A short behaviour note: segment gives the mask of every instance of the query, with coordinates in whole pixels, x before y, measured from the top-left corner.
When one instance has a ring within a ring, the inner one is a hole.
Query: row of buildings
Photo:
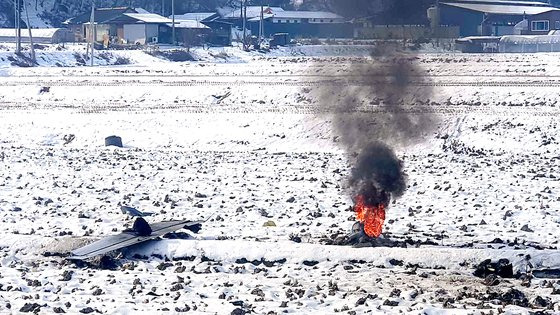
[[[460,38],[456,40],[456,48],[464,52],[560,52],[560,9],[546,2],[526,0],[440,0],[436,5],[428,10],[428,15],[432,27],[451,26],[457,27]]]
[[[375,17],[348,19],[334,13],[319,11],[288,11],[279,7],[265,6],[252,6],[247,8],[246,19],[244,24],[240,9],[224,12],[189,13],[175,16],[175,24],[171,18],[148,12],[142,9],[126,7],[96,9],[94,13],[95,33],[91,34],[91,11],[65,21],[66,29],[41,32],[36,30],[36,34],[52,34],[50,40],[54,42],[71,41],[85,41],[94,37],[96,41],[106,46],[113,45],[144,45],[152,43],[171,43],[174,29],[176,41],[189,46],[205,43],[216,45],[230,45],[233,40],[240,40],[242,25],[246,24],[249,34],[260,35],[269,38],[277,33],[287,34],[293,38],[334,38],[389,39],[455,38],[482,36],[534,35],[555,36],[556,32],[560,33],[560,9],[545,2],[534,0],[435,0],[435,5],[427,10],[425,25],[378,25]],[[13,32],[0,30],[0,40],[6,40]],[[50,39],[45,35],[45,39],[39,37],[35,42],[46,42]]]
[[[216,12],[188,13],[180,15],[175,15],[173,24],[172,17],[166,17],[143,10],[126,7],[117,8],[99,8],[94,11],[95,32],[94,36],[96,41],[105,44],[128,44],[143,45],[151,43],[171,43],[173,28],[175,29],[175,41],[189,45],[197,45],[203,43],[218,45],[230,45],[235,38],[241,36],[239,30],[243,25],[242,14],[240,9],[224,14],[220,14]],[[268,37],[278,33],[286,33],[293,37],[342,38],[351,38],[353,33],[353,24],[341,16],[330,12],[308,11],[286,11],[279,7],[264,7],[256,6],[247,8],[246,28],[249,34],[260,34],[262,28],[263,36]],[[90,28],[91,12],[87,12],[65,22],[75,41],[84,41],[91,39]]]
[[[199,45],[203,43],[224,46],[231,45],[233,40],[241,40],[243,20],[240,8],[226,13],[211,12],[189,13],[166,17],[139,8],[125,7],[114,7],[112,8],[98,8],[93,12],[94,28],[91,27],[92,12],[86,12],[65,22],[65,28],[55,29],[34,29],[34,42],[39,43],[80,42],[88,41],[94,38],[96,42],[105,46],[158,44],[163,43],[172,43],[174,30],[176,42],[189,46]],[[270,7],[252,6],[247,8],[246,19],[246,30],[248,35],[261,35],[268,38],[279,33],[285,34],[293,38],[351,38],[353,34],[353,23],[339,15],[330,12],[316,11],[288,11],[278,7]],[[0,42],[14,41],[14,30],[0,29]],[[23,36],[23,41],[28,41],[28,37]]]

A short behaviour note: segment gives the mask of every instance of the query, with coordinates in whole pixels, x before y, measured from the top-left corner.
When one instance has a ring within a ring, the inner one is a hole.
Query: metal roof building
[[[560,10],[559,8],[555,8],[545,3],[538,2],[506,1],[491,1],[471,1],[467,2],[442,2],[441,4],[445,6],[450,6],[464,9],[487,14],[510,15],[531,15],[538,14],[554,10]]]
[[[175,28],[180,29],[209,29],[211,28],[207,26],[199,21],[195,20],[182,20],[178,21],[176,20],[175,24]],[[171,27],[174,25],[171,23],[165,24],[169,27]]]
[[[461,36],[487,35],[494,35],[494,36],[514,34],[514,27],[525,18],[541,14],[558,14],[560,19],[560,8],[555,7],[547,3],[536,1],[493,0],[445,0],[439,3],[439,24],[444,25],[459,26]]]
[[[288,34],[292,37],[313,38],[349,38],[353,36],[353,25],[340,15],[331,12],[319,11],[283,11],[274,11],[263,16],[264,36],[271,36],[277,33],[284,33]],[[248,19],[250,28],[253,34],[259,34],[260,23],[260,16]]]
[[[172,23],[172,20],[157,14],[149,13],[124,13],[122,16],[114,18],[114,19],[106,21],[106,23],[120,22],[123,23],[136,23],[157,24],[161,24]]]
[[[264,15],[266,19],[272,17],[282,19],[325,19],[323,20],[332,19],[336,19],[345,20],[342,16],[331,12],[317,11],[281,11],[277,12],[274,12],[271,14]],[[260,17],[257,17],[253,19],[260,19]]]

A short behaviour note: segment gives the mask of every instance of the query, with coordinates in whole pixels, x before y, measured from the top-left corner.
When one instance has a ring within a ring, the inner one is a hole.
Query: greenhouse
[[[526,35],[511,35],[507,36],[502,36],[498,44],[498,51],[504,53],[523,53],[546,52],[560,52],[560,35],[536,35],[532,36]]]
[[[72,35],[67,29],[61,28],[32,28],[31,33],[33,37],[33,42],[36,44],[54,44],[73,41]],[[0,42],[7,43],[12,43],[16,42],[16,30],[12,28],[0,28]],[[29,33],[28,29],[21,28],[21,41],[24,43],[29,43]]]

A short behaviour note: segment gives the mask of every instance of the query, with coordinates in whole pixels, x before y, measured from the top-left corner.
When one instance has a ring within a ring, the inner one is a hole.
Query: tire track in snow
[[[208,80],[175,81],[153,80],[122,80],[116,81],[66,80],[40,80],[32,81],[0,80],[0,84],[5,87],[24,86],[59,87],[125,87],[129,86],[142,87],[158,86],[181,87],[195,87],[230,86],[249,86],[254,85],[272,87],[277,86],[304,87],[323,86],[327,85],[332,86],[370,86],[371,82],[338,79],[310,81],[278,81],[240,80],[230,81]],[[530,87],[555,88],[560,87],[560,81],[530,81],[526,82],[512,81],[496,81],[492,82],[478,81],[442,81],[438,82],[420,81],[413,81],[409,84],[413,86],[436,87],[519,87],[517,88]]]
[[[291,104],[276,106],[263,106],[251,105],[242,107],[234,104],[223,105],[205,104],[196,106],[184,104],[160,104],[156,103],[137,105],[118,103],[104,103],[100,105],[76,105],[71,103],[53,102],[0,102],[0,111],[50,110],[72,110],[78,113],[95,114],[109,112],[123,112],[140,114],[165,111],[196,114],[276,114],[297,115],[313,115],[332,112],[337,109],[307,104]],[[409,105],[402,106],[397,110],[391,106],[371,106],[359,108],[357,112],[380,113],[398,113],[421,114],[431,113],[444,115],[471,114],[479,114],[497,116],[528,115],[543,117],[553,117],[560,116],[560,108],[552,108],[513,106],[487,106],[463,104],[459,105]]]

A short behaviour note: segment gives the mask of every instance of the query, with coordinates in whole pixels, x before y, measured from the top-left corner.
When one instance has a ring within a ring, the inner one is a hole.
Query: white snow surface
[[[319,45],[313,45],[282,47],[274,49],[267,53],[255,51],[245,52],[238,45],[230,47],[193,47],[188,51],[198,62],[221,63],[245,63],[257,60],[266,60],[272,58],[289,58],[283,62],[293,62],[295,57],[303,58],[333,56],[351,58],[358,56],[363,57],[368,56],[371,46],[363,45],[348,46],[340,45],[325,46]],[[35,50],[37,65],[41,67],[48,67],[45,71],[49,73],[53,71],[52,67],[82,67],[90,65],[89,52],[86,44],[80,43],[66,43],[54,45],[38,45]],[[143,50],[99,50],[94,52],[94,65],[99,66],[122,65],[131,65],[150,68],[155,64],[162,68],[173,69],[182,65],[178,62],[162,64],[165,60],[153,56],[147,53],[155,49],[163,51],[172,50],[187,50],[180,47],[161,45],[156,48],[150,47]],[[15,43],[0,43],[0,69],[21,66],[21,57],[15,56]],[[23,45],[23,56],[30,58],[30,50],[29,45]],[[28,63],[23,63],[25,68]],[[34,73],[41,70],[33,70]]]
[[[160,15],[153,13],[125,13],[123,14],[139,21],[147,23],[156,23],[154,24],[163,23],[169,23],[173,21],[169,19]]]
[[[388,207],[383,238],[417,243],[406,248],[330,246],[330,236],[347,234],[353,223],[352,202],[344,188],[352,157],[338,143],[332,125],[333,105],[348,98],[340,84],[353,86],[361,109],[382,114],[391,108],[371,102],[376,93],[355,82],[353,70],[370,61],[366,47],[290,47],[269,54],[243,53],[233,48],[218,50],[194,49],[201,62],[169,62],[138,51],[110,52],[133,61],[125,66],[76,67],[69,56],[85,47],[75,45],[59,51],[49,46],[42,67],[20,68],[3,61],[0,79],[0,150],[0,313],[19,313],[26,303],[38,303],[42,314],[60,309],[75,314],[88,308],[110,314],[168,313],[229,314],[236,309],[261,314],[330,314],[339,313],[486,314],[490,311],[524,315],[532,311],[560,312],[557,279],[534,279],[529,286],[521,286],[522,279],[501,279],[497,286],[487,286],[471,274],[483,259],[510,259],[517,273],[532,268],[560,268],[558,248],[559,211],[558,72],[558,54],[512,55],[418,54],[414,58],[423,67],[412,78],[414,89],[403,107],[413,112],[430,112],[438,118],[434,131],[423,135],[423,141],[405,146],[392,143],[406,168],[408,191]],[[148,221],[211,218],[192,239],[165,239],[134,246],[122,252],[117,270],[104,270],[72,264],[59,257],[44,257],[45,252],[64,252],[123,229],[133,221],[120,212],[120,204],[155,213]],[[529,305],[502,304],[497,297],[514,288],[525,293]],[[125,148],[104,147],[105,136],[121,135]],[[535,298],[550,299],[548,306],[540,307]],[[421,87],[428,83],[433,87],[430,95]],[[8,45],[0,58],[11,55]]]

